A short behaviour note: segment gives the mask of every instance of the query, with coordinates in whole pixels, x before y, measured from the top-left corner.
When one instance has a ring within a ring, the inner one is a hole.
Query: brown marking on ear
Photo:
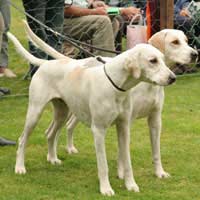
[[[132,75],[135,79],[139,79],[141,75],[141,69],[138,67],[134,66],[132,69]]]
[[[163,32],[161,31],[157,33],[152,36],[148,41],[148,43],[157,48],[158,49],[163,53],[165,52],[165,42],[166,32]]]
[[[137,63],[133,63],[133,60],[127,59],[125,63],[126,67],[126,68],[130,74],[131,74],[133,78],[138,79],[140,78],[141,72],[141,70],[138,66],[137,68]]]

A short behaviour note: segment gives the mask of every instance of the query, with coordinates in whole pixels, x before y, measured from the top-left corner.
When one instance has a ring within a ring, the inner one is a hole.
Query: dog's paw
[[[170,176],[171,175],[163,170],[160,171],[158,171],[154,174],[159,178],[161,179],[164,178],[169,178]]]
[[[69,154],[74,154],[78,153],[78,151],[75,146],[71,146],[73,147],[67,147],[66,149]]]
[[[100,190],[101,194],[105,196],[113,196],[115,194],[114,190],[110,187],[112,186],[107,187],[109,186],[105,187],[101,187]]]
[[[51,163],[53,165],[59,165],[63,162],[59,159],[57,158],[52,158],[49,156],[47,156],[47,161]]]
[[[124,174],[123,170],[118,170],[118,178],[122,180],[124,179]]]
[[[15,173],[18,174],[26,174],[26,170],[24,166],[15,166]]]
[[[134,182],[129,182],[125,184],[126,187],[128,191],[140,192],[138,185]]]

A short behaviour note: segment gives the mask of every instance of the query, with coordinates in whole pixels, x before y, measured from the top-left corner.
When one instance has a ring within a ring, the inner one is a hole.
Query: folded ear
[[[127,71],[131,74],[134,79],[139,79],[141,75],[141,70],[138,65],[137,59],[135,58],[136,59],[131,58],[133,59],[128,58],[126,61],[126,63],[125,63]]]
[[[151,37],[148,41],[148,43],[157,48],[158,49],[163,53],[165,52],[165,42],[166,32],[161,31],[159,32],[158,32]]]

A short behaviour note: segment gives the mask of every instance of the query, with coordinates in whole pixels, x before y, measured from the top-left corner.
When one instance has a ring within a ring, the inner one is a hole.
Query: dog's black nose
[[[192,51],[191,55],[191,59],[193,62],[197,60],[198,54],[196,51]]]
[[[169,85],[175,82],[176,80],[176,76],[172,75],[171,75],[168,80],[168,83]]]

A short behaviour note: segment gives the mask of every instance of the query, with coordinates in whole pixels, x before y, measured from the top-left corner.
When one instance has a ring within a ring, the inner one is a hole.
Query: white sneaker
[[[10,78],[14,78],[18,76],[11,70],[7,68],[5,68],[4,72],[4,76]]]

